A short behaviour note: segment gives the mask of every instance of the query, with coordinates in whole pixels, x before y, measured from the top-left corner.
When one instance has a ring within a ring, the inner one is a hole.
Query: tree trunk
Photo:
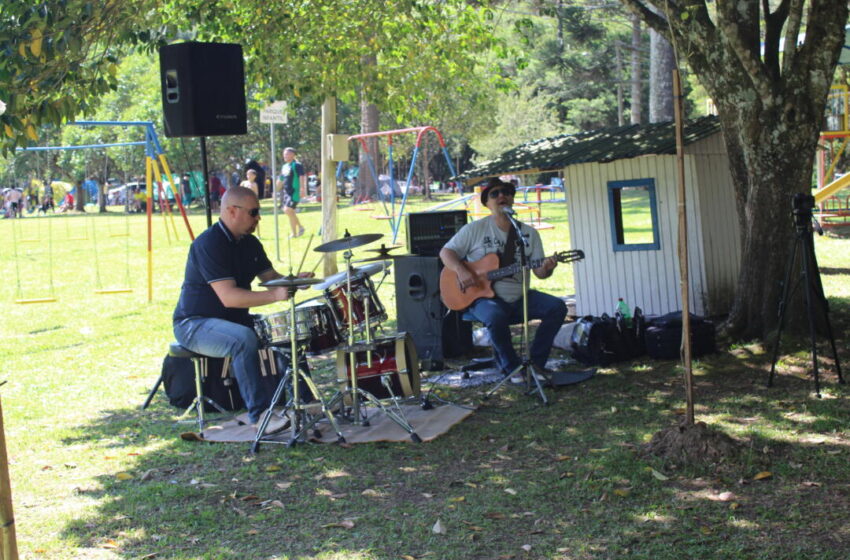
[[[675,58],[672,45],[661,35],[654,30],[650,28],[650,79],[649,102],[649,123],[673,121],[674,117],[672,83],[672,72],[675,67]]]
[[[377,138],[369,138],[365,140],[367,149],[363,150],[362,143],[358,158],[359,170],[355,184],[355,200],[376,199],[379,186],[377,176],[373,177],[373,173],[380,174],[381,164],[379,149],[379,143]],[[379,112],[377,106],[361,98],[361,110],[360,133],[377,132],[379,127]],[[371,156],[371,166],[367,156]]]
[[[632,21],[631,69],[631,124],[640,124],[642,121],[642,87],[640,57],[641,31],[641,24],[640,20],[637,16],[633,16]]]

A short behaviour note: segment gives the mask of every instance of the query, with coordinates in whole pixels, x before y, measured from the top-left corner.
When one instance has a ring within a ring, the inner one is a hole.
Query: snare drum
[[[290,311],[282,311],[275,313],[262,315],[255,319],[255,331],[257,331],[258,337],[265,345],[282,346],[290,343],[291,324]],[[296,307],[295,312],[295,336],[296,342],[303,342],[310,339],[313,325],[315,321],[312,309],[300,309]]]
[[[347,281],[344,277],[339,281],[328,285],[323,292],[340,331],[345,332],[353,326],[354,331],[361,331],[365,329],[367,316],[366,309],[368,301],[368,314],[370,326],[376,327],[382,322],[387,320],[387,314],[379,299],[371,279],[366,275],[355,274],[351,279],[351,298],[348,297]],[[349,316],[349,300],[353,319],[353,323]]]
[[[337,326],[329,305],[317,298],[313,298],[298,305],[295,310],[312,315],[312,323],[310,330],[309,345],[307,349],[307,355],[321,354],[334,349],[341,344],[343,338]]]
[[[366,351],[358,351],[355,355],[355,367],[358,387],[367,391],[378,399],[385,399],[393,397],[418,397],[420,393],[420,373],[418,367],[418,357],[411,337],[406,333],[399,333],[392,337],[381,338],[373,340],[372,367],[368,367]],[[348,354],[340,350],[337,354],[337,371],[339,384],[343,390],[350,387],[350,366]],[[392,396],[382,382],[384,376],[388,377],[392,391]]]

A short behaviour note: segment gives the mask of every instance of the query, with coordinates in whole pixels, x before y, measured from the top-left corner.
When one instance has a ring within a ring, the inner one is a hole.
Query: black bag
[[[649,356],[656,359],[679,359],[682,339],[682,311],[675,311],[648,321],[645,336],[646,350]],[[716,352],[715,327],[713,323],[702,317],[690,313],[691,338],[691,347],[692,357],[697,357]]]
[[[162,374],[165,391],[171,405],[180,408],[186,408],[191,404],[196,395],[194,375],[194,365],[191,359],[166,356],[162,368]],[[224,409],[229,411],[245,409],[245,404],[238,387],[238,383],[232,374],[222,377],[224,358],[208,358],[207,376],[203,380],[202,392]],[[279,352],[261,349],[259,354],[260,362],[260,384],[268,395],[273,395],[285,371],[287,364],[286,358]],[[216,409],[206,401],[203,409],[211,413]],[[302,387],[303,394],[309,396],[307,388]],[[302,365],[306,367],[306,358],[302,357]],[[280,399],[285,402],[286,393]]]
[[[587,365],[594,365],[605,366],[617,362],[632,359],[645,353],[644,331],[645,327],[645,318],[640,308],[636,306],[630,325],[627,319],[617,312],[613,318],[604,313],[601,317],[586,316],[581,318],[574,329],[571,344],[572,357],[577,360]]]
[[[163,362],[162,374],[165,391],[171,405],[180,408],[186,408],[191,404],[196,395],[194,365],[191,359],[166,356]],[[231,376],[222,377],[223,358],[208,358],[208,364],[207,375],[203,380],[202,392],[225,410],[239,410],[245,407],[235,379]],[[205,411],[212,412],[217,409],[205,401],[204,406]]]

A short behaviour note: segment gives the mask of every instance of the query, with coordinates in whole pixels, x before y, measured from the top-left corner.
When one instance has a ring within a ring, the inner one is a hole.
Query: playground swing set
[[[18,151],[36,151],[94,149],[121,146],[145,146],[147,237],[147,290],[148,302],[152,302],[153,256],[152,230],[153,186],[157,188],[158,199],[165,226],[167,239],[171,244],[171,233],[179,240],[178,232],[166,191],[170,191],[181,213],[190,238],[194,241],[194,235],[181,199],[179,189],[171,187],[178,184],[171,172],[164,152],[151,122],[119,121],[80,121],[72,124],[79,126],[130,126],[143,127],[145,131],[145,141],[69,146],[52,146],[19,148]],[[94,256],[95,293],[102,294],[132,293],[130,285],[130,248],[129,217],[125,215],[124,232],[114,233],[110,224],[109,237],[125,237],[125,277],[123,286],[105,288],[102,281],[101,268],[94,217],[87,217],[84,227],[72,236],[70,220],[66,220],[66,239],[71,240],[88,240],[90,231]],[[38,297],[24,297],[19,263],[22,257],[18,252],[18,243],[42,243],[41,220],[37,220],[37,233],[34,238],[24,236],[17,230],[23,226],[13,226],[13,234],[16,280],[16,304],[57,302],[54,284],[53,257],[52,220],[48,220],[46,254],[48,277],[48,295]],[[171,181],[163,182],[163,177],[170,177]]]

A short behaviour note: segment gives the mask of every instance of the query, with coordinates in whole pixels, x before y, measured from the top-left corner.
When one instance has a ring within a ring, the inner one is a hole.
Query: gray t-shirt
[[[472,262],[476,261],[491,253],[504,253],[508,232],[500,230],[492,216],[487,216],[466,225],[453,236],[444,247],[453,250],[460,258]],[[522,279],[519,273],[512,276],[506,277],[495,282],[493,288],[497,296],[507,302],[517,301],[522,295]],[[542,244],[539,232],[527,224],[521,223],[522,238],[529,244],[524,250],[531,260],[539,260],[544,258]],[[515,262],[521,261],[518,254]]]

